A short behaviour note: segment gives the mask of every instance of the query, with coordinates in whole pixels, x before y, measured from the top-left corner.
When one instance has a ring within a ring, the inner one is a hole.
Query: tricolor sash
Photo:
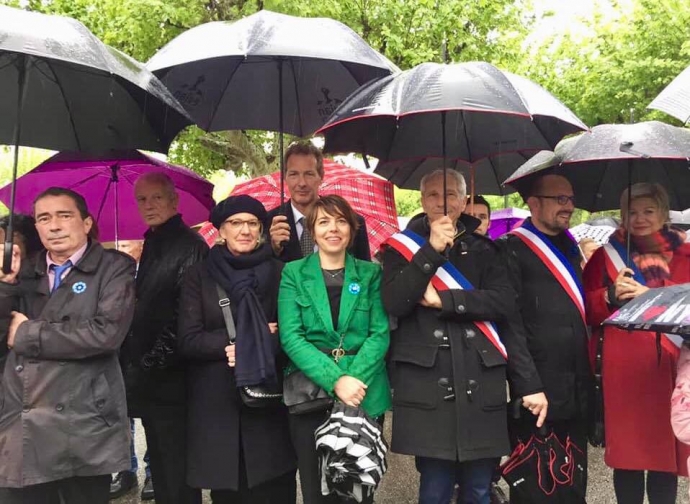
[[[627,267],[633,271],[633,279],[642,285],[646,285],[646,281],[634,261],[627,260],[628,256],[626,247],[618,241],[612,239],[604,246],[605,258],[605,264],[607,272],[612,282],[615,282],[619,272],[623,268]],[[672,334],[662,333],[665,336],[662,339],[662,346],[670,353],[677,355],[684,339],[680,336]]]
[[[513,229],[510,233],[521,239],[526,246],[538,256],[553,275],[578,309],[583,321],[586,325],[584,298],[584,291],[581,283],[575,271],[570,263],[560,250],[547,238],[530,221],[525,221],[520,227]]]
[[[470,281],[449,261],[445,261],[445,263],[438,268],[431,280],[432,284],[437,291],[447,291],[452,289],[465,290],[473,290],[474,288]],[[411,262],[413,257],[419,250],[426,241],[423,237],[409,230],[405,230],[391,236],[384,244],[390,246],[402,255],[407,261]],[[473,321],[473,323],[506,360],[507,358],[507,351],[499,336],[495,326],[491,321]]]

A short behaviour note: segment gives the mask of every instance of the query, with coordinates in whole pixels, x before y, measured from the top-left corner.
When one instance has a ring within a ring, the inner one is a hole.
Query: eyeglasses
[[[571,202],[575,207],[575,196],[559,195],[552,196],[546,195],[535,195],[536,198],[551,199],[556,200],[559,205],[564,206]]]
[[[243,228],[245,224],[248,226],[249,230],[254,231],[260,229],[261,225],[260,221],[255,219],[246,220],[238,219],[231,219],[223,222],[223,224],[228,224],[231,230],[238,231]]]

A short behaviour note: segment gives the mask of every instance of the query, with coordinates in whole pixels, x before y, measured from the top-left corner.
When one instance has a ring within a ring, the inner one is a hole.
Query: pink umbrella
[[[383,178],[328,160],[324,160],[324,179],[319,191],[321,195],[336,194],[345,198],[351,205],[355,211],[364,217],[367,227],[370,249],[374,253],[378,251],[382,243],[390,236],[399,231],[393,191],[393,184]],[[269,175],[259,177],[237,185],[230,195],[247,194],[254,197],[263,203],[268,211],[280,205],[280,172],[275,172]],[[289,199],[289,193],[286,188],[286,195]]]
[[[179,210],[187,224],[196,224],[207,220],[214,203],[212,196],[213,184],[186,168],[164,162],[135,150],[129,151],[114,151],[97,156],[82,153],[60,152],[16,180],[16,191],[15,212],[32,214],[34,198],[49,187],[56,186],[72,189],[85,197],[90,212],[98,224],[100,240],[104,242],[122,240],[141,239],[147,227],[140,218],[134,196],[133,184],[139,176],[147,172],[163,172],[172,178],[179,196]],[[0,189],[0,201],[9,206],[11,183]]]

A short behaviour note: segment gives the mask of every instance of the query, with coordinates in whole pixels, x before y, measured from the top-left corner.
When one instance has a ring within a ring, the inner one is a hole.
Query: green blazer
[[[341,376],[348,375],[359,379],[368,386],[362,407],[370,416],[379,416],[391,407],[391,395],[386,369],[385,357],[390,343],[388,317],[383,307],[380,291],[381,281],[381,268],[376,264],[355,259],[348,253],[346,257],[343,289],[337,327],[333,326],[328,296],[317,253],[286,264],[282,274],[278,302],[279,331],[282,347],[291,361],[284,373],[289,374],[297,368],[332,396],[335,383]],[[343,334],[343,350],[357,352],[353,355],[345,355],[336,363],[331,355],[324,354],[320,349],[333,349],[337,347]]]

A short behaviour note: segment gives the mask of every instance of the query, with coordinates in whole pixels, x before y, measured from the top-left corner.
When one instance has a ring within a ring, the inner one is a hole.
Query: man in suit
[[[285,153],[285,180],[291,196],[291,200],[268,212],[268,220],[271,224],[268,233],[275,256],[286,263],[301,258],[314,252],[314,241],[303,223],[319,196],[318,191],[324,176],[322,151],[307,140],[307,142],[296,142],[290,145]],[[357,214],[359,228],[349,251],[356,258],[369,261],[371,257],[368,241],[365,220]]]

